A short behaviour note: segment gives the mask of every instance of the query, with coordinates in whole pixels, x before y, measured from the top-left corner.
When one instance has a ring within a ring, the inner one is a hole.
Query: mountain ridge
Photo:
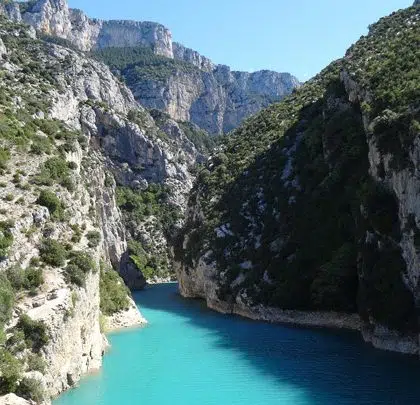
[[[419,309],[420,218],[418,169],[419,165],[420,108],[419,33],[420,10],[415,6],[396,12],[372,25],[368,35],[363,37],[348,50],[345,57],[333,63],[291,95],[250,118],[227,138],[199,173],[189,201],[188,214],[183,237],[178,241],[177,256],[179,264],[177,271],[182,294],[187,297],[202,297],[208,306],[223,312],[234,313],[265,320],[294,320],[294,312],[285,315],[282,311],[336,311],[359,314],[362,324],[360,328],[365,340],[382,349],[418,354],[420,330],[417,315]]]
[[[81,51],[98,51],[115,48],[124,48],[145,47],[158,57],[165,58],[160,61],[164,65],[171,64],[172,70],[158,79],[149,76],[146,81],[137,76],[137,83],[127,80],[138,101],[148,108],[162,110],[176,120],[191,121],[211,134],[219,134],[228,132],[237,127],[242,120],[291,92],[301,84],[292,74],[265,70],[251,73],[230,70],[228,66],[215,64],[208,58],[193,50],[173,41],[171,31],[159,23],[124,20],[106,20],[91,19],[81,10],[68,8],[67,0],[39,0],[29,3],[0,2],[0,13],[15,21],[23,21],[45,35],[55,36],[68,41]],[[179,64],[190,64],[190,69],[179,69]],[[198,69],[195,73],[191,67]]]

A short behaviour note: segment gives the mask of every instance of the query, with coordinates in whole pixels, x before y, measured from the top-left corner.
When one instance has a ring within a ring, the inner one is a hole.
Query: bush
[[[21,374],[22,367],[18,359],[5,349],[0,348],[0,395],[5,395],[16,390]]]
[[[65,279],[68,284],[73,284],[79,287],[85,287],[86,279],[86,274],[77,266],[73,264],[69,264],[65,269]]]
[[[66,258],[67,253],[63,245],[57,241],[50,239],[43,239],[40,249],[40,257],[43,262],[52,266],[57,267],[61,267],[65,264]]]
[[[156,256],[148,255],[140,243],[131,239],[128,243],[128,251],[130,259],[137,268],[139,272],[141,272],[146,279],[150,279],[158,275],[163,275],[167,269],[167,264],[164,260],[160,259]]]
[[[58,183],[68,188],[72,183],[70,176],[70,170],[67,161],[61,157],[54,157],[49,159],[42,165],[40,173],[36,176],[35,181],[36,184],[50,186],[54,184],[54,183]]]
[[[23,269],[19,267],[15,266],[7,269],[6,272],[7,277],[15,290],[30,290],[38,287],[43,284],[44,281],[43,276],[43,270],[31,267],[27,269]]]
[[[129,301],[128,297],[130,293],[118,273],[111,269],[101,269],[100,288],[100,307],[103,314],[110,315],[125,310],[129,309]]]
[[[4,170],[7,168],[7,164],[10,159],[11,155],[9,150],[4,148],[0,148],[0,170]]]
[[[49,138],[39,137],[35,137],[32,142],[30,153],[38,155],[42,155],[44,153],[48,154],[51,153],[51,142]]]
[[[73,170],[77,170],[78,168],[78,167],[77,163],[76,163],[72,161],[70,161],[69,163],[68,161],[68,165],[69,169]]]
[[[85,287],[86,279],[87,274],[92,271],[96,271],[96,267],[94,261],[90,255],[84,252],[71,252],[70,257],[70,261],[68,265],[65,269],[65,278],[67,283],[74,284],[80,287]]]
[[[31,353],[28,357],[27,360],[27,367],[28,371],[37,371],[43,373],[41,374],[45,374],[46,370],[46,362],[42,356],[38,354]]]
[[[70,192],[74,192],[76,189],[76,187],[73,180],[69,177],[65,177],[61,182],[60,184]]]
[[[19,330],[14,330],[12,335],[7,339],[6,346],[7,350],[11,353],[15,355],[22,352],[27,348],[23,331]]]
[[[79,243],[81,239],[82,235],[82,231],[79,225],[77,224],[73,225],[71,225],[71,228],[73,232],[72,239],[71,237],[71,242],[75,243]]]
[[[11,317],[14,304],[15,300],[15,294],[12,286],[10,282],[4,274],[0,274],[0,326],[8,321]]]
[[[96,231],[89,231],[86,236],[89,242],[88,245],[90,248],[94,248],[98,247],[101,241],[101,236],[100,232]]]
[[[14,225],[11,221],[1,221],[0,224],[0,260],[3,258],[7,257],[8,251],[9,249],[12,245],[14,240],[13,235],[11,231]]]
[[[37,202],[39,205],[47,207],[52,217],[57,220],[63,219],[64,209],[60,200],[55,193],[49,190],[42,190],[38,199]]]
[[[43,402],[45,395],[44,390],[39,380],[32,378],[24,377],[20,382],[17,388],[16,393],[17,395],[28,400],[32,400],[38,403]]]
[[[70,255],[70,264],[76,265],[78,267],[85,273],[91,272],[96,270],[95,262],[94,261],[90,255],[84,252],[77,251],[75,252],[71,252]]]
[[[43,270],[40,268],[29,267],[26,271],[26,288],[29,289],[37,288],[43,284],[44,282]]]
[[[32,320],[28,315],[22,315],[19,320],[15,329],[23,331],[25,337],[25,341],[26,345],[32,349],[36,354],[49,342],[48,329],[44,322]]]

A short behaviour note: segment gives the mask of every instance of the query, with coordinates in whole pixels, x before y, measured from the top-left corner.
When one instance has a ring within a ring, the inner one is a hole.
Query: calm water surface
[[[177,285],[172,284],[153,287],[134,296],[149,324],[145,328],[109,335],[112,351],[105,357],[103,371],[83,379],[79,387],[62,395],[54,405],[232,405],[420,405],[420,360],[375,350],[361,342],[357,334],[320,330],[300,329],[254,322],[235,317],[225,316],[206,310],[200,302],[184,300],[177,295]]]

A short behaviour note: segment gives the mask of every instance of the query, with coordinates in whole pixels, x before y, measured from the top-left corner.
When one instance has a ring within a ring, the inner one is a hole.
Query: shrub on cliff
[[[10,352],[0,347],[0,395],[5,395],[16,390],[21,374],[22,369],[21,364],[17,358],[13,356]]]
[[[30,290],[39,287],[44,282],[42,269],[38,268],[29,267],[28,269],[23,269],[17,266],[11,267],[6,270],[6,275],[13,287],[16,291],[23,290]]]
[[[47,364],[45,360],[41,355],[32,353],[28,356],[27,361],[27,367],[28,371],[37,371],[43,374],[47,371],[46,370]]]
[[[25,377],[20,381],[16,391],[17,395],[28,400],[32,400],[39,404],[43,401],[45,397],[45,393],[40,381],[36,379],[32,378]]]
[[[15,293],[13,287],[10,282],[7,278],[5,274],[0,274],[0,330],[2,325],[2,324],[6,323],[11,317],[14,304],[15,300]]]
[[[11,155],[9,150],[4,148],[0,148],[0,173],[7,168],[7,164],[10,159]]]
[[[14,240],[13,235],[11,231],[11,227],[12,229],[14,225],[11,221],[1,221],[0,224],[0,260],[6,257],[7,257],[8,251],[9,249],[12,245]]]
[[[41,260],[45,263],[55,267],[61,267],[65,264],[66,258],[67,253],[64,246],[56,240],[50,239],[43,239],[40,248],[40,256]]]
[[[92,257],[88,254],[84,252],[80,252],[71,252],[69,255],[69,263],[65,269],[64,273],[65,277],[67,283],[76,285],[79,287],[85,287],[86,283],[86,277],[89,272],[95,272],[97,269],[94,261]]]
[[[41,166],[41,170],[35,178],[35,183],[41,185],[51,186],[56,183],[58,183],[72,191],[73,183],[71,179],[71,174],[69,166],[67,161],[63,158],[59,156],[60,157],[53,157],[49,159]]]
[[[101,236],[100,232],[96,231],[89,231],[86,236],[89,242],[88,241],[88,245],[90,248],[94,248],[98,247],[101,241]]]
[[[112,315],[115,313],[125,310],[129,308],[129,301],[128,297],[130,292],[117,272],[110,268],[106,269],[101,269],[100,288],[100,306],[101,310],[104,315]]]
[[[42,190],[38,199],[37,202],[39,205],[47,207],[52,217],[57,220],[61,220],[63,218],[64,210],[63,206],[60,200],[55,193],[49,190]]]
[[[30,348],[37,353],[49,342],[48,329],[44,322],[40,321],[32,320],[29,316],[25,314],[20,317],[15,329],[23,331],[26,345]]]

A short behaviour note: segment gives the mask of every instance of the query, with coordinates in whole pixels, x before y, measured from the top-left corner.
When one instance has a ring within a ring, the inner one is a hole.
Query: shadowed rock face
[[[344,58],[334,62],[283,102],[271,106],[248,120],[229,136],[207,163],[192,192],[183,237],[176,249],[179,260],[178,278],[182,295],[206,299],[208,306],[223,312],[232,312],[269,320],[270,308],[301,310],[326,310],[358,313],[363,321],[363,338],[379,348],[414,354],[419,354],[420,323],[417,316],[420,305],[420,182],[418,172],[420,165],[420,114],[418,106],[419,62],[415,38],[419,35],[420,11],[418,7],[409,7],[382,19],[370,27],[370,32],[351,47]],[[398,51],[383,58],[389,49]],[[406,86],[411,79],[413,91]]]
[[[190,121],[211,134],[227,133],[234,129],[246,118],[258,112],[272,103],[279,101],[300,85],[299,80],[287,73],[279,73],[271,71],[261,71],[253,73],[231,71],[229,67],[221,65],[214,65],[207,59],[191,50],[180,53],[177,46],[176,55],[193,62],[196,68],[186,70],[180,65],[164,80],[141,79],[129,84],[137,100],[143,105],[150,108],[163,110],[176,120]]]

